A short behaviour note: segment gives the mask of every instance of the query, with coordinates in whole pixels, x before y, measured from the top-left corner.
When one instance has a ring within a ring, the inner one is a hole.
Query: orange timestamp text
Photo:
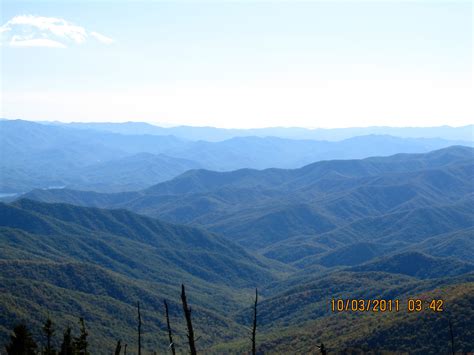
[[[444,308],[444,300],[440,299],[432,299],[428,300],[424,299],[408,299],[404,301],[397,299],[338,299],[332,298],[330,307],[332,312],[397,312],[405,310],[408,312],[420,312],[424,311],[439,312],[443,312]]]

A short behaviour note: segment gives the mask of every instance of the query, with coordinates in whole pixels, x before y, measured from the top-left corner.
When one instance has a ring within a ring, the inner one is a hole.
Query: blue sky
[[[473,123],[473,10],[471,1],[304,1],[300,2],[268,1],[212,2],[184,1],[132,1],[32,2],[3,0],[1,16],[1,117],[38,120],[83,121],[144,121],[161,124],[230,127],[302,126],[307,127],[337,127],[377,125],[408,126],[463,125]]]

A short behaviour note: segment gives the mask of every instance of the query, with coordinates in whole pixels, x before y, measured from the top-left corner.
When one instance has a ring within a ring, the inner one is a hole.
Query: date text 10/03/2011
[[[397,299],[392,300],[378,299],[331,299],[331,312],[398,312],[405,309],[408,312],[420,312],[424,311],[439,312],[443,312],[444,300],[440,299],[433,299],[429,300],[421,299],[409,299],[405,301],[401,301]]]

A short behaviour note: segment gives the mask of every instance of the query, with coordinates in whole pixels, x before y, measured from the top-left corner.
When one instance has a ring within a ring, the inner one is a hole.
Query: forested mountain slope
[[[290,269],[248,253],[238,246],[219,236],[193,228],[169,224],[121,210],[104,210],[61,204],[47,204],[26,200],[20,200],[11,205],[0,204],[0,242],[2,246],[0,253],[2,295],[0,299],[1,317],[1,339],[5,340],[10,329],[19,321],[27,321],[38,328],[46,315],[50,314],[63,326],[80,316],[86,317],[92,333],[96,332],[95,346],[104,341],[111,346],[120,337],[133,339],[136,301],[141,301],[146,320],[149,346],[165,345],[164,336],[159,331],[163,326],[162,300],[166,297],[172,303],[174,321],[179,325],[179,288],[182,282],[188,285],[191,300],[196,309],[194,314],[199,327],[214,329],[215,333],[204,334],[204,344],[238,336],[244,329],[229,317],[251,298],[252,288],[276,280]]]
[[[355,243],[371,243],[376,250],[384,249],[386,253],[404,250],[438,235],[467,231],[474,227],[474,150],[468,147],[456,146],[424,154],[398,154],[390,157],[340,161],[324,161],[293,170],[272,169],[256,170],[246,169],[223,173],[204,170],[189,171],[176,178],[141,191],[118,194],[101,194],[67,190],[36,190],[27,197],[49,202],[61,201],[75,204],[128,209],[143,214],[174,222],[203,226],[270,257],[299,266],[318,263],[335,265],[330,259],[331,253]],[[292,250],[291,257],[286,256],[288,249]]]

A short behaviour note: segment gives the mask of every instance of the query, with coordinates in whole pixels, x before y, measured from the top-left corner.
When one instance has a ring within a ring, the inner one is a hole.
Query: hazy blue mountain
[[[303,268],[319,265],[328,267],[341,265],[357,265],[378,256],[397,251],[421,251],[434,256],[451,256],[466,261],[466,252],[460,248],[451,248],[449,253],[441,254],[439,250],[429,248],[429,240],[441,240],[451,234],[459,234],[467,239],[473,224],[474,217],[472,212],[474,205],[472,198],[467,201],[462,201],[456,204],[441,206],[427,207],[385,214],[375,217],[361,218],[324,234],[298,237],[298,242],[304,245],[317,246],[323,249],[317,253],[309,253],[305,256],[296,260],[293,265]],[[279,251],[287,247],[286,243],[281,243],[270,250],[278,260]],[[464,243],[468,249],[472,243],[468,240]],[[289,239],[288,246],[297,242]]]
[[[73,176],[69,177],[67,186],[74,189],[101,191],[105,192],[138,190],[159,182],[168,180],[183,173],[188,170],[200,168],[199,164],[193,161],[177,158],[170,157],[163,154],[156,155],[148,153],[140,153],[133,155],[87,166],[74,172]]]
[[[320,264],[326,267],[343,266],[348,266],[361,264],[378,256],[382,255],[391,249],[389,245],[377,244],[373,242],[356,242],[345,246],[341,247],[324,254],[319,261]]]
[[[48,202],[63,202],[109,208],[126,208],[136,212],[170,221],[201,226],[225,236],[274,259],[302,268],[321,266],[328,267],[359,264],[385,253],[405,250],[428,239],[448,233],[465,233],[474,227],[474,149],[467,147],[451,147],[424,154],[399,154],[389,157],[368,158],[361,160],[329,161],[319,162],[294,170],[273,169],[261,170],[244,169],[231,172],[216,172],[204,170],[189,171],[176,178],[141,191],[128,193],[104,194],[67,190],[33,191],[25,196]],[[461,249],[451,248],[454,257],[459,250],[459,259],[466,258]],[[432,255],[441,256],[438,248]],[[424,251],[430,253],[429,248],[424,246]]]
[[[442,126],[434,127],[362,127],[346,128],[324,129],[320,128],[314,129],[309,129],[294,127],[277,127],[254,129],[227,129],[211,127],[194,127],[188,126],[164,127],[142,122],[110,123],[71,123],[67,124],[56,122],[44,122],[46,123],[66,126],[74,128],[85,129],[91,129],[126,134],[139,134],[172,135],[181,138],[191,140],[221,141],[237,137],[245,137],[249,136],[266,137],[270,136],[283,138],[296,139],[305,139],[337,141],[357,136],[374,134],[381,135],[389,135],[408,138],[442,138],[450,140],[459,140],[472,141],[474,138],[474,125],[459,127]]]
[[[458,231],[439,235],[425,240],[407,249],[421,251],[427,254],[439,257],[448,257],[455,256],[461,260],[472,262],[472,257],[474,254],[474,228],[467,228]]]
[[[350,138],[337,142],[287,139],[272,137],[240,137],[218,142],[208,142],[202,141],[194,142],[181,149],[175,149],[167,154],[174,156],[184,158],[198,162],[207,169],[220,171],[247,168],[263,169],[268,168],[298,168],[311,163],[323,160],[344,159],[356,159],[374,156],[386,156],[398,153],[423,153],[433,150],[453,145],[472,145],[473,143],[461,141],[454,142],[441,139],[422,139],[402,138],[390,136],[369,135]]]
[[[219,171],[225,171],[243,168],[297,168],[319,160],[363,158],[376,155],[381,156],[404,152],[413,153],[421,153],[455,144],[472,144],[472,142],[452,141],[440,139],[417,139],[375,135],[356,137],[337,142],[287,139],[272,137],[240,137],[218,142],[194,141],[179,139],[173,136],[162,136],[146,134],[125,134],[89,129],[76,129],[66,125],[47,125],[18,120],[12,121],[0,121],[0,130],[2,151],[0,186],[0,193],[24,192],[34,188],[66,187],[99,191],[123,191],[143,188],[174,177],[188,169],[203,168]]]
[[[474,264],[466,262],[460,261],[454,258],[443,258],[430,256],[417,252],[406,252],[387,257],[383,257],[379,259],[352,268],[351,271],[362,272],[373,271],[400,274],[411,276],[424,279],[429,278],[451,277],[468,273],[474,271]]]
[[[93,163],[98,163],[113,158],[145,152],[156,154],[162,153],[168,149],[183,145],[184,141],[171,136],[131,135],[125,135],[89,130],[78,130],[60,126],[54,126],[19,120],[0,121],[0,126],[3,164],[7,163],[20,163],[24,161],[30,162],[40,159],[46,159],[46,161],[62,162],[59,158],[68,161],[71,166],[82,166]]]
[[[116,134],[104,132],[78,130],[56,126],[49,126],[26,121],[17,120],[13,121],[0,121],[0,166],[1,170],[0,181],[0,192],[18,192],[27,191],[33,188],[48,188],[54,186],[65,186],[79,182],[83,173],[82,169],[109,161],[113,161],[143,152],[158,154],[173,146],[185,144],[182,140],[173,137],[141,136],[133,136]],[[113,184],[118,182],[108,180],[115,172],[109,170],[107,175],[99,178],[104,184]],[[174,176],[172,172],[176,168],[171,168],[169,173],[165,172],[161,175],[168,177]],[[167,158],[167,163],[161,166],[165,171],[169,165],[173,166]],[[146,168],[150,162],[143,161],[142,169]],[[182,161],[175,164],[182,165]],[[135,158],[130,158],[127,162]]]

